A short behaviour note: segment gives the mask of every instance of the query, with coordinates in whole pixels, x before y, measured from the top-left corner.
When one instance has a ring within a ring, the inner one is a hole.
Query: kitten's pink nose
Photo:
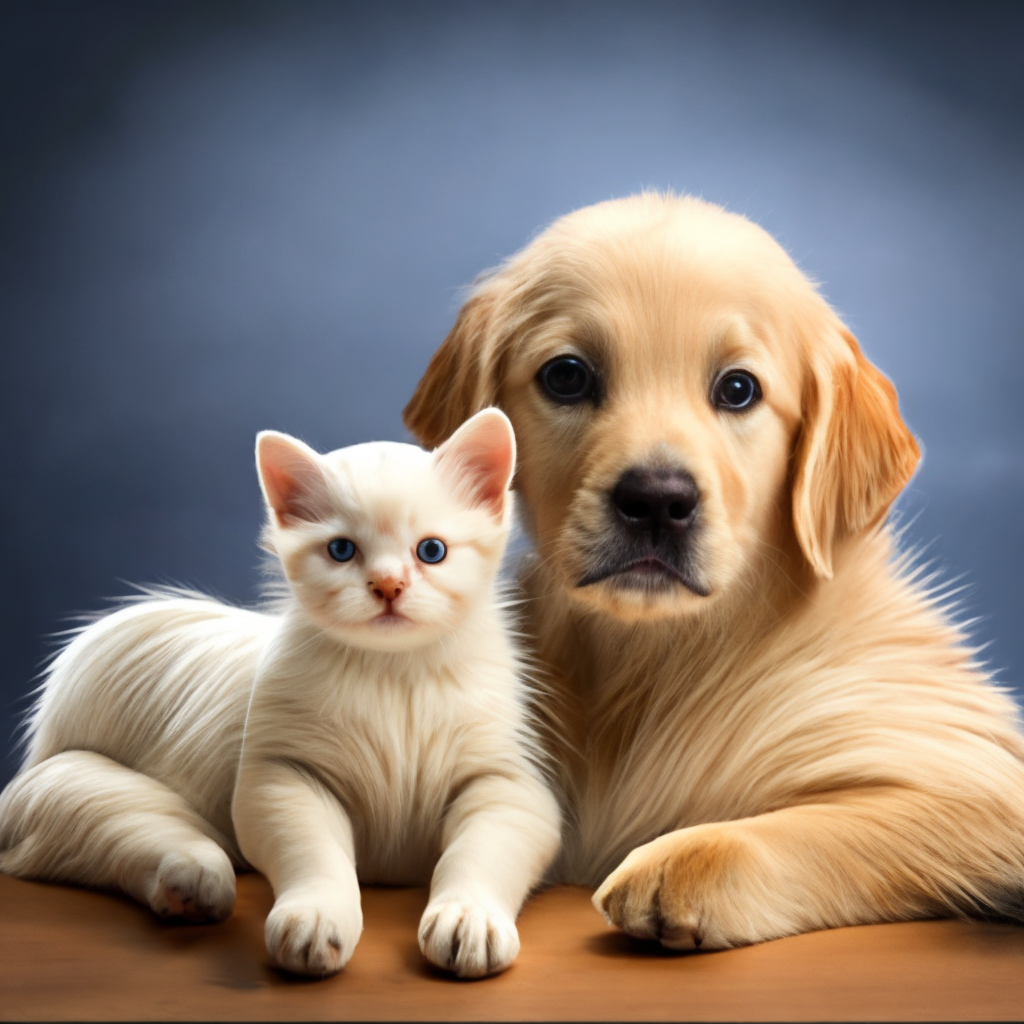
[[[388,575],[380,576],[375,580],[368,581],[368,586],[374,595],[382,600],[395,601],[405,588],[405,582],[400,578]]]

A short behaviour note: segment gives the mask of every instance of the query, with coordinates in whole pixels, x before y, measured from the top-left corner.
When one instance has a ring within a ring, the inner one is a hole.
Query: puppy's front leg
[[[561,819],[557,804],[545,786],[531,776],[512,777],[495,774],[479,777],[469,784],[451,805],[444,822],[443,851],[433,875],[429,902],[421,920],[419,935],[420,948],[430,961],[462,977],[478,977],[499,972],[509,966],[520,950],[515,920],[529,891],[537,884],[558,849]]]
[[[1015,818],[986,802],[946,801],[919,791],[892,788],[823,795],[820,800],[745,819],[691,827],[669,833],[634,850],[597,890],[593,901],[609,923],[637,937],[655,939],[670,948],[725,948],[823,928],[981,910],[1017,885],[1024,866],[1021,838],[1006,824]]]
[[[296,973],[324,976],[341,970],[351,957],[363,927],[351,822],[337,800],[311,777],[294,768],[256,760],[242,763],[232,811],[238,842],[247,860],[270,880],[276,900],[264,927],[267,950],[278,965]]]

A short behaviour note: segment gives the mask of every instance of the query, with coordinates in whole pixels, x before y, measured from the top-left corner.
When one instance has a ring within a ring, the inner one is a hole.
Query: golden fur
[[[594,901],[612,924],[674,948],[731,946],[823,927],[956,913],[1024,917],[1024,746],[1014,702],[986,676],[928,579],[896,550],[885,516],[919,460],[918,446],[899,415],[894,387],[861,353],[853,336],[780,247],[750,221],[693,198],[646,194],[585,208],[561,219],[476,286],[406,409],[406,423],[426,445],[437,445],[475,409],[497,404],[513,421],[521,454],[515,482],[537,553],[524,568],[530,631],[550,688],[548,707],[568,823],[556,878],[599,886]],[[685,470],[699,487],[699,522],[687,541],[691,586],[621,587],[613,579],[579,585],[618,537],[608,495],[631,467],[655,466]],[[599,382],[592,401],[560,406],[545,394],[536,377],[547,361],[561,354],[586,360]],[[741,415],[716,408],[708,398],[717,376],[735,366],[757,375],[764,399]]]

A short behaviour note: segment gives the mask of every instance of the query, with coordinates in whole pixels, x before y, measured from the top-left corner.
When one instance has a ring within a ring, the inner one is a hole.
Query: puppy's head
[[[426,445],[438,445],[473,411],[493,403],[508,412],[522,453],[516,479],[534,541],[548,570],[573,600],[627,619],[683,614],[709,606],[757,569],[776,564],[793,547],[817,576],[830,577],[834,544],[877,524],[911,475],[918,459],[917,445],[898,414],[895,392],[885,377],[863,358],[853,337],[779,246],[751,222],[695,199],[647,194],[586,208],[561,219],[474,289],[404,412],[407,425]]]

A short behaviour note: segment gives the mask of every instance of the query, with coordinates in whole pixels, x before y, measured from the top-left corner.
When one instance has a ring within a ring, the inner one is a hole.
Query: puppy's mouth
[[[684,590],[704,598],[713,592],[701,559],[699,537],[704,516],[698,487],[693,477],[685,470],[671,464],[653,464],[625,470],[611,489],[581,491],[572,530],[573,550],[569,563],[576,590],[600,585],[605,589],[642,598],[670,598]]]
[[[653,554],[627,560],[606,561],[597,565],[585,574],[576,584],[579,589],[606,581],[616,588],[651,593],[666,593],[681,586],[702,597],[708,597],[711,592],[706,583],[695,578],[687,566],[679,567]]]

